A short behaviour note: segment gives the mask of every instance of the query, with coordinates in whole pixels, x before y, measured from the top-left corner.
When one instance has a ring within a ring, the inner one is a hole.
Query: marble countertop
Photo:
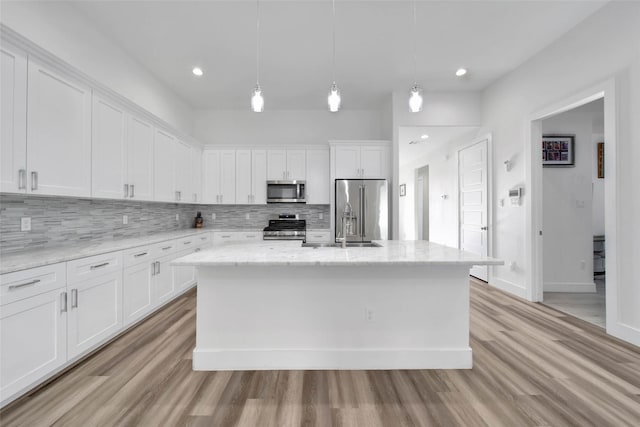
[[[231,242],[177,259],[171,264],[203,267],[204,266],[347,266],[387,265],[406,266],[503,265],[504,261],[493,258],[480,256],[449,247],[426,241],[403,241],[390,240],[386,241],[377,241],[383,247],[367,248],[359,248],[353,247],[344,249],[340,247],[310,248],[303,248],[300,241],[271,241],[235,243]]]
[[[6,273],[83,258],[160,242],[198,234],[209,233],[213,231],[223,231],[218,229],[210,229],[185,229],[167,232],[161,232],[151,235],[107,241],[95,243],[78,244],[48,248],[23,251],[0,255],[0,274]]]

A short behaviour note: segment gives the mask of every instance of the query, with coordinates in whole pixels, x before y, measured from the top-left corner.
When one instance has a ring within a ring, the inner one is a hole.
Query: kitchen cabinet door
[[[287,180],[287,154],[286,150],[268,150],[267,155],[267,170],[268,180]]]
[[[330,160],[329,150],[307,150],[306,193],[307,204],[330,204]]]
[[[68,358],[72,359],[96,345],[106,340],[119,331],[122,326],[122,270],[87,280],[69,287],[68,338]]]
[[[267,191],[266,193],[267,170],[267,154],[266,150],[252,150],[252,179],[252,204],[266,204],[266,199]]]
[[[89,197],[91,193],[91,88],[72,80],[61,76],[34,61],[28,60],[27,144],[28,148],[27,162],[28,166],[29,189],[30,193],[69,196]]]
[[[287,180],[306,180],[306,150],[287,150]]]
[[[235,186],[236,176],[235,157],[236,153],[235,150],[222,150],[220,157],[220,170],[221,174],[220,179],[220,185],[221,203],[226,204],[236,204],[236,184]]]
[[[154,294],[154,306],[158,306],[171,299],[176,289],[175,285],[174,270],[170,263],[178,257],[174,254],[172,254],[156,260],[157,264],[156,272],[153,278]]]
[[[163,131],[156,129],[154,137],[154,201],[174,202],[177,201],[175,190],[175,163],[176,141],[174,137]]]
[[[175,164],[175,189],[178,202],[189,203],[193,202],[193,190],[192,179],[193,173],[191,163],[191,147],[188,145],[180,141],[176,141]]]
[[[192,185],[193,193],[191,196],[191,201],[195,203],[202,203],[203,173],[203,154],[201,150],[192,146],[191,151],[191,163],[193,170]]]
[[[146,315],[153,309],[153,281],[154,263],[145,262],[124,269],[123,280],[123,322],[125,326],[132,324]]]
[[[251,150],[236,150],[236,164],[235,169],[236,173],[235,177],[236,183],[236,204],[248,204],[252,203],[252,155]]]
[[[27,185],[26,181],[27,163],[26,135],[27,103],[27,59],[25,54],[3,45],[0,49],[0,91],[1,95],[0,118],[0,192],[26,192]]]
[[[219,150],[206,150],[203,155],[203,173],[204,177],[203,188],[203,202],[209,204],[220,204],[220,158],[221,154]]]
[[[44,293],[1,306],[0,311],[0,401],[4,401],[15,394],[37,382],[48,374],[66,363],[67,359],[67,310],[65,300],[65,287]]]
[[[136,117],[130,116],[127,135],[128,156],[127,169],[127,182],[129,185],[129,198],[136,200],[154,201],[154,136],[155,130],[151,124],[143,120]]]
[[[379,146],[361,146],[360,160],[361,178],[368,178],[379,179],[388,178],[389,172],[389,168],[388,166],[390,162],[389,155],[389,151],[387,147]]]
[[[335,148],[335,179],[346,179],[361,178],[360,173],[360,146],[340,146]]]
[[[126,138],[127,116],[124,110],[116,104],[93,93],[92,119],[92,197],[118,199],[129,198],[129,188],[126,180],[127,174],[127,142]]]

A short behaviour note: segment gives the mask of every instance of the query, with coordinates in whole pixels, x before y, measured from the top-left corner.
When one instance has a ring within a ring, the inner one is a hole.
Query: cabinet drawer
[[[200,243],[200,239],[196,236],[189,236],[184,238],[176,239],[175,244],[176,242],[176,250],[181,252],[182,251],[188,250],[197,247]]]
[[[259,241],[263,240],[263,233],[261,232],[255,231],[257,232],[243,232],[241,238],[241,240],[250,241]]]
[[[59,263],[6,274],[0,276],[0,306],[26,298],[61,288],[66,287],[66,263]]]
[[[178,240],[170,240],[156,244],[152,250],[155,258],[162,257],[172,254],[180,250],[178,243]]]
[[[331,239],[331,235],[330,231],[319,231],[307,230],[306,237],[306,241],[312,243],[329,243]]]
[[[194,236],[193,237],[196,241],[197,242],[197,246],[201,246],[209,244],[211,244],[212,240],[212,238],[211,233],[206,233],[206,234]]]
[[[151,263],[155,256],[156,245],[150,245],[146,246],[142,246],[126,250],[123,251],[123,262],[125,268],[143,263]]]
[[[122,252],[119,251],[71,261],[67,263],[67,282],[70,284],[100,276],[106,274],[122,270]]]

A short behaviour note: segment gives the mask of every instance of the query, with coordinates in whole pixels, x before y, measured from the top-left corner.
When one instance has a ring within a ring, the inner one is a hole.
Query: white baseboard
[[[607,318],[607,323],[606,332],[611,335],[615,337],[639,347],[640,347],[640,329],[634,327],[620,322],[611,324]]]
[[[526,288],[517,284],[508,281],[500,278],[492,277],[490,283],[488,284],[492,286],[504,291],[515,295],[524,299],[528,299],[527,292]]]
[[[201,371],[246,370],[376,370],[403,369],[472,369],[472,348],[450,349],[227,349],[223,350],[203,349],[196,348],[193,352],[193,369]]]
[[[596,293],[596,286],[594,282],[586,282],[582,283],[576,282],[545,282],[543,285],[543,292],[565,292],[569,293],[573,292],[578,293]]]

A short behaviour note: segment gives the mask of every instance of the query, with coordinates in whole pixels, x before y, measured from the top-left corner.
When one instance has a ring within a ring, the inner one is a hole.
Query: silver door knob
[[[488,229],[487,226],[483,226],[482,228],[481,226],[481,230],[486,231]]]

